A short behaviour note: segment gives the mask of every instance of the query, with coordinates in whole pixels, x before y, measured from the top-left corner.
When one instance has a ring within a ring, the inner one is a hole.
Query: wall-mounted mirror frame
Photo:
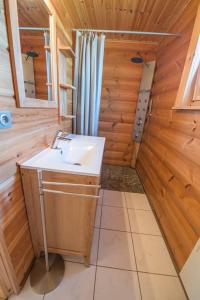
[[[24,107],[31,108],[29,107],[40,108],[56,108],[58,105],[57,80],[57,60],[56,37],[56,19],[55,17],[47,6],[44,0],[41,0],[43,4],[45,9],[48,10],[49,16],[50,47],[51,59],[51,68],[52,90],[52,100],[43,100],[32,98],[27,98],[25,94],[25,88],[23,70],[21,51],[21,47],[19,29],[18,11],[17,4],[17,0],[5,0],[5,8],[7,25],[9,45],[9,49],[10,53],[12,70],[15,93],[16,103],[17,107]]]

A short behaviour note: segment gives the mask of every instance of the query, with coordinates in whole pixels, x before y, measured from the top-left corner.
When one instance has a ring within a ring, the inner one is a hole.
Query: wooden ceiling
[[[49,27],[49,16],[47,8],[45,5],[43,0],[17,0],[18,11],[19,23],[20,26],[31,27]]]
[[[126,30],[157,31],[168,32],[183,11],[192,0],[117,0],[51,0],[64,23],[69,29],[73,27],[78,28],[110,29]],[[138,39],[138,36],[129,36],[120,36],[123,38]],[[145,37],[145,39],[149,39]]]

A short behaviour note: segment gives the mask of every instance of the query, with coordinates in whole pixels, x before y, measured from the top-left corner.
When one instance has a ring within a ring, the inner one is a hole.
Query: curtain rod
[[[45,28],[41,27],[18,27],[19,30],[34,30],[43,31],[47,31],[50,29],[48,28],[47,28],[43,27]]]
[[[181,34],[179,33],[175,33],[157,32],[152,32],[134,31],[130,31],[114,30],[110,30],[88,29],[72,29],[72,31],[77,32],[75,31],[86,32],[94,32],[107,33],[122,34],[139,35],[148,35],[165,36],[181,36]]]

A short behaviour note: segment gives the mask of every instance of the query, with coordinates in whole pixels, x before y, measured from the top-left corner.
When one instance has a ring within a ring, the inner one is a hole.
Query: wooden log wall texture
[[[153,98],[153,104],[152,115],[147,121],[142,143],[140,149],[136,167],[152,205],[155,211],[167,240],[173,256],[180,271],[195,244],[200,234],[200,154],[200,111],[178,111],[172,110],[175,101],[188,48],[199,1],[192,1],[171,30],[171,32],[181,32],[182,36],[178,38],[162,39],[157,56],[157,65],[152,92]]]
[[[10,259],[16,275],[18,284],[21,283],[33,259],[34,255],[25,205],[20,173],[17,163],[28,158],[48,146],[51,142],[55,133],[58,128],[58,113],[57,109],[23,108],[17,108],[14,95],[14,90],[12,80],[6,28],[3,12],[3,0],[0,0],[1,15],[0,16],[0,55],[1,59],[0,64],[0,110],[8,110],[12,113],[13,121],[13,125],[11,129],[0,130],[0,221],[0,232],[2,232]],[[71,131],[71,122],[65,122],[65,129]]]
[[[147,61],[154,60],[157,47],[157,43],[117,41],[106,40],[103,73],[103,81],[100,112],[99,129],[99,136],[106,137],[106,141],[104,158],[104,162],[113,165],[130,166],[131,161],[134,149],[134,143],[132,139],[132,135],[135,115],[135,111],[138,97],[138,92],[140,84],[142,71],[142,64],[135,64],[130,61],[133,56],[138,56],[138,52]]]

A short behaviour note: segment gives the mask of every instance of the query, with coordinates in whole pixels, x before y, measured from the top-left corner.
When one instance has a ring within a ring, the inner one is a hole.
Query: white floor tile
[[[137,300],[141,299],[140,294],[137,274],[136,272],[130,271],[121,270],[105,268],[101,267],[97,267],[96,283],[95,290],[95,295],[94,300]]]
[[[151,208],[147,198],[145,194],[139,193],[131,193],[125,192],[126,204],[127,208],[140,209],[147,210],[151,210]]]
[[[19,295],[15,296],[12,296],[8,299],[11,300],[41,300],[43,299],[43,295],[39,295],[34,292],[30,286],[30,282],[28,278],[26,282],[26,283]]]
[[[99,193],[100,197],[98,200],[98,205],[102,205],[103,203],[103,197],[104,191],[102,188],[100,191],[100,195]]]
[[[104,190],[103,201],[103,205],[113,206],[120,207],[124,207],[126,206],[125,201],[125,197],[124,192],[114,191],[108,190]]]
[[[90,264],[96,265],[97,264],[97,260],[98,246],[99,238],[100,230],[98,228],[94,228],[93,238],[91,251]]]
[[[44,300],[56,300],[54,299],[63,300],[92,300],[93,298],[94,287],[95,273],[95,266],[91,266],[88,268],[81,264],[66,262],[65,267],[66,267],[65,274],[64,278],[60,285],[53,291],[50,293],[45,295]]]
[[[124,231],[129,231],[130,233],[130,228],[128,215],[127,210],[126,208],[114,207],[107,206],[103,206],[102,208],[102,212],[101,227],[102,228],[117,230]]]
[[[165,276],[161,275],[147,274],[143,273],[139,273],[139,278],[142,295],[142,299],[145,300],[177,300],[185,300],[187,299],[184,293],[183,289],[179,280],[178,277]]]
[[[138,234],[133,234],[134,247],[135,251],[137,266],[138,270],[141,271],[160,274],[172,275],[176,275],[176,272],[174,266],[172,262],[163,238],[159,236],[155,236]]]
[[[98,205],[97,204],[96,214],[95,223],[95,227],[99,228],[100,226],[101,218],[101,214],[102,206]]]
[[[131,270],[136,270],[136,266],[134,256],[132,241],[131,237],[131,233],[125,232],[114,231],[106,230],[101,229],[100,232],[99,248],[98,259],[98,265],[103,266],[113,267],[122,269]]]
[[[132,232],[139,233],[157,235],[161,235],[161,233],[156,220],[152,211],[142,210],[128,209],[128,213],[130,221],[131,229]]]

